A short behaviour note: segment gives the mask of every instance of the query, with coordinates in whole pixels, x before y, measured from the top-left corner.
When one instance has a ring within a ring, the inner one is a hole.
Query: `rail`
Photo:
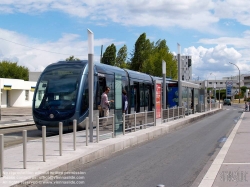
[[[185,116],[185,108],[183,107],[173,107],[175,108],[171,108],[163,109],[162,112],[162,122],[164,122],[181,118],[184,118]]]

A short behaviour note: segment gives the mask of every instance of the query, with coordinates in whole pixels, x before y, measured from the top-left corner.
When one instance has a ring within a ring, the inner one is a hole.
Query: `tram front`
[[[84,103],[77,102],[83,95],[78,92],[87,93],[83,90],[87,89],[85,83],[87,79],[87,74],[86,70],[87,61],[71,62],[60,62],[49,65],[43,72],[40,77],[37,83],[34,95],[32,108],[34,121],[38,129],[41,130],[42,126],[46,126],[47,131],[58,132],[58,126],[59,122],[63,122],[63,131],[71,131],[72,129],[74,118],[78,121],[79,115],[79,110],[81,113],[87,111],[87,106],[85,109],[79,106]]]

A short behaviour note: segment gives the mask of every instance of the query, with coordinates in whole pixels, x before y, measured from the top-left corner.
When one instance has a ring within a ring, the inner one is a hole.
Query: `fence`
[[[163,109],[162,112],[162,120],[163,122],[172,120],[179,119],[180,117],[184,118],[185,116],[185,112],[186,112],[184,107],[174,107],[176,108],[171,108]]]

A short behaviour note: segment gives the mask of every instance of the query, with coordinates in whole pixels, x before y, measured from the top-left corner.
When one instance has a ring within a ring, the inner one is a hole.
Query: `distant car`
[[[231,100],[229,99],[224,99],[223,105],[230,105],[231,107]]]
[[[215,100],[213,99],[211,99],[211,104],[215,103]],[[207,98],[207,102],[210,103],[210,100],[208,99]]]

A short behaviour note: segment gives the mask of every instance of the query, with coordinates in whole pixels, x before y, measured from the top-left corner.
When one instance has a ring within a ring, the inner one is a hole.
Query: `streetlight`
[[[240,70],[238,66],[236,64],[229,62],[231,64],[237,67],[239,71],[239,96],[238,94],[239,98],[239,104],[240,102]]]
[[[163,109],[166,109],[166,63],[163,59],[162,62],[162,67],[163,81]]]

